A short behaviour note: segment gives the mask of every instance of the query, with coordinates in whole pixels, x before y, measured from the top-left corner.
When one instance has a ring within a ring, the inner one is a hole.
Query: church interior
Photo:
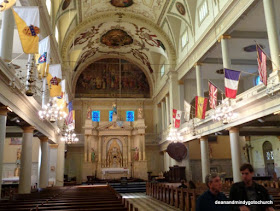
[[[228,185],[242,180],[239,168],[243,163],[250,163],[254,169],[254,178],[266,187],[274,188],[276,196],[280,191],[280,53],[279,49],[280,27],[280,0],[37,0],[10,0],[0,2],[0,157],[1,199],[31,194],[38,190],[49,188],[48,196],[63,194],[77,185],[118,183],[129,181],[142,184],[146,197],[157,199],[158,203],[145,208],[135,199],[120,195],[112,185],[106,190],[93,189],[91,193],[122,198],[124,202],[116,202],[115,210],[195,210],[195,193],[174,190],[164,184],[178,185],[182,179],[205,187],[205,176],[210,173],[218,173],[227,192]],[[79,189],[81,196],[93,201],[98,199],[87,198],[91,190]],[[275,198],[278,204],[276,208],[280,209],[280,196]],[[192,197],[189,203],[184,202],[183,197]],[[71,208],[60,208],[67,210],[77,210],[73,204]],[[2,205],[0,199],[0,210],[6,210]],[[34,202],[27,210],[37,206]]]

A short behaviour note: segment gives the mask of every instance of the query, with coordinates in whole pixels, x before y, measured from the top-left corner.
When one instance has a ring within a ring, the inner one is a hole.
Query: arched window
[[[51,0],[46,0],[46,5],[49,15],[51,15],[51,12],[52,4]]]

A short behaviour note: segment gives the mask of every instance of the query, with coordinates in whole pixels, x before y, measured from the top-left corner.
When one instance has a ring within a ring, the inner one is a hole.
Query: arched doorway
[[[273,176],[274,170],[274,156],[273,152],[272,145],[269,141],[265,141],[263,144],[263,151],[265,167],[265,171],[266,175],[271,176]]]

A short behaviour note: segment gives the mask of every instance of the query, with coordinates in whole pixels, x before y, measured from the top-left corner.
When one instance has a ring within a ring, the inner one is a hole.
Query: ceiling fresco
[[[128,7],[132,5],[133,4],[133,0],[111,0],[111,4],[116,7]]]
[[[141,69],[137,66],[125,60],[115,59],[103,59],[89,65],[80,75],[77,81],[75,92],[75,97],[82,98],[100,98],[98,97],[107,98],[146,98],[150,98],[150,90],[148,81],[145,75]]]
[[[106,45],[110,47],[117,47],[127,45],[129,45],[133,43],[133,40],[131,36],[127,34],[128,33],[123,30],[119,29],[114,29],[110,30],[103,35],[100,40],[101,43]]]

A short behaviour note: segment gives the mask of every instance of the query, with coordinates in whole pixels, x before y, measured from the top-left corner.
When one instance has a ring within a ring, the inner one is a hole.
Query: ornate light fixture
[[[169,131],[169,133],[166,139],[166,140],[174,142],[179,142],[183,141],[183,137],[180,132],[177,131],[179,130],[173,127],[171,127]]]
[[[237,113],[233,112],[233,110],[230,104],[229,100],[222,100],[222,103],[215,109],[213,114],[212,117],[213,121],[221,121],[224,123],[222,124],[227,124],[237,117],[238,115]]]
[[[61,141],[63,141],[67,144],[71,144],[76,143],[80,140],[77,137],[76,133],[74,133],[74,130],[66,129],[63,133],[61,139]]]
[[[62,111],[63,108],[57,104],[57,98],[52,98],[48,104],[47,105],[43,105],[43,110],[41,110],[39,111],[39,115],[40,119],[47,120],[48,120],[52,123],[56,122],[57,120],[61,120],[66,118],[67,115],[66,112]]]

